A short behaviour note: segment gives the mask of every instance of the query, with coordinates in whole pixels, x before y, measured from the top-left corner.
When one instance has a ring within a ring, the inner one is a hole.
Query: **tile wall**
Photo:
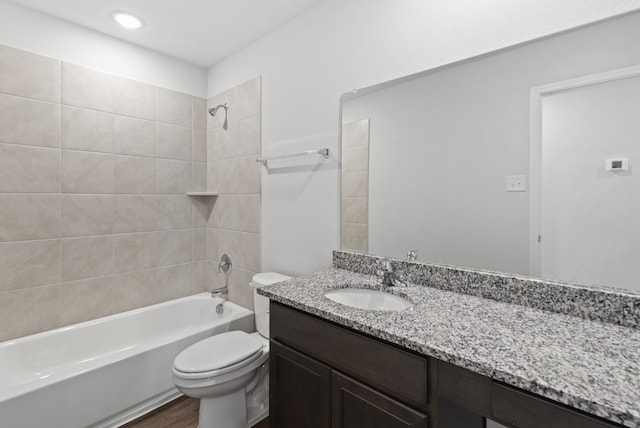
[[[344,124],[342,128],[342,168],[341,225],[341,249],[366,252],[368,248],[368,194],[369,190],[368,181],[369,147],[369,119],[364,119]]]
[[[238,273],[246,278],[259,269],[259,177],[250,157],[258,152],[260,129],[259,105],[240,88],[230,110],[230,129],[245,133],[251,141],[251,152],[237,151],[238,147],[218,135],[217,122],[209,121],[209,136],[218,139],[208,160],[206,100],[10,48],[0,45],[0,341],[204,291],[211,287],[211,256],[226,246],[237,255]],[[217,165],[221,167],[213,182],[225,191],[209,212],[207,203],[184,195],[187,191],[207,188],[207,160],[210,174]],[[239,173],[239,167],[252,170],[251,178]],[[259,82],[247,85],[247,91],[259,89]],[[250,101],[246,107],[238,107],[245,100]]]
[[[261,270],[260,197],[261,189],[261,164],[255,161],[261,152],[261,79],[256,78],[208,99],[206,107],[211,108],[228,102],[228,130],[223,129],[224,109],[219,109],[214,118],[208,115],[207,132],[207,190],[220,193],[217,197],[209,202],[209,206],[205,209],[203,200],[203,210],[209,210],[207,251],[214,287],[224,287],[225,275],[217,273],[217,266],[222,254],[229,253],[233,262],[233,268],[228,280],[230,290],[229,299],[243,306],[253,309],[253,296],[249,284],[253,275]]]

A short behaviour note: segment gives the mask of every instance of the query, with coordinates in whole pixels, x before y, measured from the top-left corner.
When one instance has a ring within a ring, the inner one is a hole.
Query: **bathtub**
[[[0,343],[0,426],[11,428],[53,428],[116,427],[131,420],[180,396],[173,384],[171,367],[175,356],[188,346],[208,336],[231,330],[254,331],[254,312],[229,302],[224,303],[223,315],[216,314],[215,306],[221,300],[204,293]]]

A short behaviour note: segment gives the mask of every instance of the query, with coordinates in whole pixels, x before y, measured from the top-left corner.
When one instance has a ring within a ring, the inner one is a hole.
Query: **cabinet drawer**
[[[272,339],[294,348],[338,370],[414,407],[427,410],[427,359],[378,340],[370,338],[283,305],[272,302],[270,309],[270,333]]]
[[[495,383],[492,383],[492,399],[493,417],[499,422],[505,423],[512,427],[521,428],[612,428],[617,426],[583,414],[565,407],[531,395],[516,389]]]

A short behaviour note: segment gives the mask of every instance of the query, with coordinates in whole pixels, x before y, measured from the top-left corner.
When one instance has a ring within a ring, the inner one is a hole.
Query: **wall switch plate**
[[[514,175],[512,176],[507,176],[507,192],[522,192],[526,191],[526,175]]]

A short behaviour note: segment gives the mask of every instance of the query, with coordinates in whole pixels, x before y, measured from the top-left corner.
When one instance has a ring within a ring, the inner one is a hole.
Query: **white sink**
[[[324,294],[325,297],[340,304],[361,309],[375,310],[380,311],[400,311],[412,306],[411,302],[399,296],[381,291],[368,289],[352,288],[343,288],[330,291]]]

